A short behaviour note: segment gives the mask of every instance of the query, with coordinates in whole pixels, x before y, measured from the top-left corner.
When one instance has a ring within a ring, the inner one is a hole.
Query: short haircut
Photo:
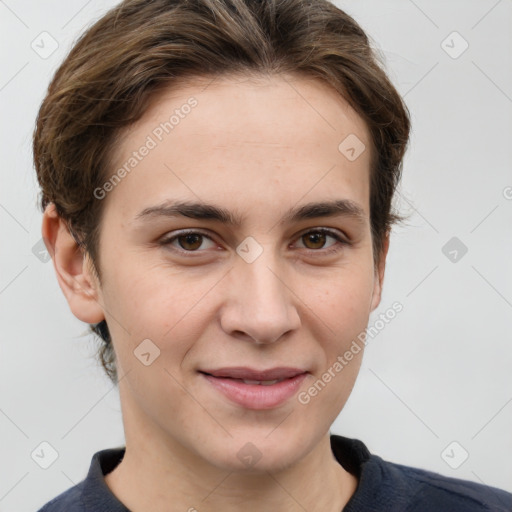
[[[101,263],[99,259],[99,236],[104,202],[95,197],[94,190],[102,186],[113,173],[112,158],[124,128],[139,120],[160,91],[181,85],[194,78],[211,76],[292,74],[320,80],[334,88],[365,121],[371,136],[370,199],[370,218],[374,263],[379,261],[384,239],[393,224],[404,219],[393,209],[392,200],[401,176],[403,158],[409,138],[410,116],[406,105],[384,71],[383,58],[371,44],[367,35],[353,18],[327,0],[126,0],[110,10],[82,34],[54,75],[39,111],[33,138],[34,163],[42,192],[40,203],[42,211],[51,201],[81,248],[89,254],[97,277],[101,283]],[[111,382],[117,383],[115,357],[108,325],[103,321],[90,327],[103,341],[97,355]]]

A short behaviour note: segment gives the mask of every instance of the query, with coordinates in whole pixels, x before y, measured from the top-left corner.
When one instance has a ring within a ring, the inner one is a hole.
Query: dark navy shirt
[[[331,434],[331,446],[334,456],[343,467],[358,478],[358,485],[356,491],[344,508],[343,512],[478,512],[484,511],[503,512],[512,512],[512,494],[500,489],[469,481],[445,476],[429,471],[389,462],[370,452],[361,441]],[[105,483],[104,476],[115,468],[124,456],[125,448],[104,449],[94,454],[87,476],[83,481],[65,491],[42,507],[38,512],[131,512],[115,496]]]

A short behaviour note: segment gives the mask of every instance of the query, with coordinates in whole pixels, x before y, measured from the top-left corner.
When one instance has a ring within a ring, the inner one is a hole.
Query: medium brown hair
[[[410,120],[406,105],[385,73],[382,58],[355,20],[327,0],[126,0],[109,11],[82,34],[54,75],[39,111],[33,138],[34,163],[42,192],[40,203],[42,210],[51,202],[83,251],[88,252],[100,283],[99,237],[103,203],[92,193],[112,175],[112,157],[124,128],[141,118],[159,91],[177,86],[186,78],[244,74],[296,74],[321,80],[335,89],[365,121],[371,135],[370,216],[374,262],[379,262],[384,238],[393,224],[404,219],[393,209],[392,199],[400,179],[403,158],[409,138]],[[111,382],[117,383],[115,355],[107,323],[103,321],[90,327],[104,341],[97,355]]]

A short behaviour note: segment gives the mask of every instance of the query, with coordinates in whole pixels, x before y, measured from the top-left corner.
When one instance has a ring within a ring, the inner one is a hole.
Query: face
[[[326,433],[344,405],[354,385],[361,361],[362,350],[340,371],[331,370],[367,326],[369,315],[380,301],[380,276],[374,267],[369,217],[370,138],[364,122],[336,93],[320,82],[304,77],[275,77],[252,80],[232,77],[211,79],[167,91],[159,97],[141,120],[127,131],[116,152],[112,175],[124,166],[127,171],[105,188],[105,208],[101,226],[100,255],[103,280],[95,291],[112,335],[117,358],[126,435],[137,439],[232,471],[246,468],[238,453],[250,441],[262,455],[257,469],[273,469],[293,463],[313,448]],[[243,367],[261,370],[283,367],[298,369],[306,374],[266,388],[206,376],[203,372],[232,367]],[[352,133],[367,147],[355,160],[339,149],[340,143]],[[201,203],[215,208],[184,208],[180,215],[176,203]],[[336,211],[309,207],[314,203],[337,203]],[[319,379],[325,384],[309,392]],[[321,379],[330,368],[334,377]]]

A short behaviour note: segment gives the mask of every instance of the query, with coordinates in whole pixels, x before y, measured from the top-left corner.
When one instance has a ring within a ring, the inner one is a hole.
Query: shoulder
[[[66,490],[48,502],[36,512],[81,512],[85,511],[81,498],[84,482],[80,482],[80,483]]]
[[[504,490],[471,481],[446,476],[424,469],[387,461],[369,451],[366,445],[360,440],[332,434],[331,445],[334,456],[345,469],[358,477],[358,487],[342,511],[347,512],[431,512],[447,511],[454,512],[512,512],[512,494]]]
[[[88,473],[85,479],[60,494],[44,505],[38,512],[97,512],[100,510],[107,510],[110,512],[126,512],[127,510],[112,493],[105,482],[104,476],[115,468],[123,457],[125,447],[105,449],[97,452],[92,457]]]
[[[442,475],[426,469],[408,466],[385,460],[379,456],[370,452],[362,441],[333,434],[330,439],[334,456],[345,469],[358,476],[357,489],[344,508],[344,512],[426,512],[448,511],[453,512],[512,512],[512,494],[504,490],[479,483]]]
[[[403,465],[386,461],[376,455],[372,455],[370,460],[382,471],[382,483],[386,492],[398,503],[403,502],[405,510],[409,512],[425,512],[443,510],[473,512],[491,511],[496,512],[512,512],[512,494],[502,489],[466,480],[446,476],[427,470]]]

